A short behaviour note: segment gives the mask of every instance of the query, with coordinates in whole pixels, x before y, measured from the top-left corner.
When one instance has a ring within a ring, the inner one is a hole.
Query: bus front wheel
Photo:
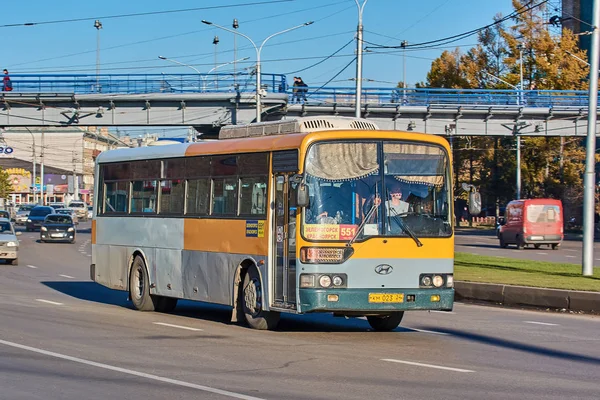
[[[135,258],[131,270],[129,282],[129,291],[131,300],[135,308],[140,311],[155,311],[155,306],[150,294],[149,287],[149,279],[145,264],[141,256],[137,255]]]
[[[278,312],[266,311],[263,308],[265,299],[259,274],[255,267],[249,267],[244,278],[241,296],[243,309],[248,325],[252,328],[262,330],[271,330],[275,329],[281,316]]]
[[[388,315],[380,316],[367,316],[367,319],[372,328],[376,331],[391,331],[397,328],[400,324],[403,318],[404,312],[394,312]]]

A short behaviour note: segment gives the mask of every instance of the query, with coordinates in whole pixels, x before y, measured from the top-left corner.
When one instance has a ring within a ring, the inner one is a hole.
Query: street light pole
[[[595,209],[595,161],[596,139],[596,120],[598,93],[599,53],[600,39],[599,35],[600,21],[600,0],[594,0],[593,5],[592,25],[593,25],[590,56],[589,87],[588,118],[586,148],[586,159],[584,179],[584,217],[582,271],[583,276],[592,276],[594,265],[594,229],[595,217],[594,213]]]
[[[34,135],[29,128],[25,129],[29,132],[32,137],[33,158],[32,175],[32,180],[33,200],[34,205],[36,202],[36,162],[35,137]]]
[[[243,37],[250,41],[256,52],[256,97],[256,122],[261,122],[262,109],[261,98],[261,62],[260,60],[262,48],[268,40],[274,37],[305,26],[311,25],[314,21],[310,21],[305,23],[273,34],[264,39],[259,48],[257,47],[254,41],[248,36],[236,31],[213,23],[202,19],[202,23],[207,24]]]
[[[519,50],[520,57],[519,55],[520,63],[520,88],[518,100],[518,105],[522,104],[523,82],[523,52],[524,46],[521,42],[517,45],[517,49]]]
[[[358,10],[357,42],[357,52],[356,75],[356,93],[355,116],[360,119],[361,115],[361,107],[362,85],[362,75],[363,41],[363,14],[364,8],[368,0],[364,0],[362,7],[358,0],[355,0]]]
[[[233,64],[234,78],[234,85],[238,84],[237,83],[237,76],[236,61],[235,61],[237,57],[237,35],[233,35],[233,39],[234,43],[233,48],[234,46],[234,57],[233,55],[234,60]],[[233,29],[237,30],[239,26],[238,20],[234,18],[232,25]]]
[[[406,89],[406,63],[405,59],[406,47],[408,44],[409,43],[405,40],[404,39],[401,43],[401,47],[403,50],[403,88]]]
[[[101,91],[99,82],[100,64],[100,29],[102,29],[102,24],[99,20],[95,20],[94,25],[94,26],[97,30],[97,39],[96,60],[96,90],[100,92]]]
[[[214,66],[213,70],[217,68],[217,59],[219,38],[215,35],[213,39],[214,49]],[[218,77],[216,77],[215,82],[215,87],[218,88]]]

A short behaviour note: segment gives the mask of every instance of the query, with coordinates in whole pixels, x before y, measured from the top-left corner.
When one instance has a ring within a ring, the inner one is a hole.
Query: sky
[[[273,37],[265,45],[261,52],[262,72],[286,74],[289,83],[297,74],[311,87],[320,86],[353,87],[356,70],[353,60],[356,48],[354,39],[358,22],[358,8],[355,0],[179,0],[175,2],[161,2],[154,0],[50,1],[31,0],[4,3],[0,15],[0,31],[4,39],[0,67],[9,69],[11,73],[57,74],[62,73],[95,74],[98,32],[93,21],[98,18],[104,27],[99,31],[100,73],[174,73],[194,73],[193,69],[157,58],[163,56],[190,65],[202,72],[207,72],[216,65],[247,57],[248,61],[236,63],[238,70],[253,65],[257,53],[248,40],[230,33],[201,23],[205,20],[230,28],[235,17],[239,22],[238,32],[248,36],[258,45],[271,34],[311,21],[311,25]],[[511,0],[367,0],[363,13],[364,41],[381,45],[399,45],[404,39],[410,44],[425,42],[457,34],[489,24],[497,13],[508,14],[512,11]],[[403,60],[406,61],[406,81],[409,86],[426,79],[432,61],[446,48],[434,48],[426,50],[407,50],[404,59],[402,50],[378,50],[364,53],[363,72],[366,87],[391,87],[403,80]],[[466,50],[477,42],[474,36],[446,46],[449,50],[461,45]],[[220,72],[232,71],[233,64],[218,68]],[[217,46],[212,43],[215,34],[220,38]],[[149,15],[123,16],[148,12]],[[183,9],[197,9],[181,12],[169,12]],[[22,26],[30,22],[37,23],[31,26]],[[46,23],[66,20],[72,22]]]

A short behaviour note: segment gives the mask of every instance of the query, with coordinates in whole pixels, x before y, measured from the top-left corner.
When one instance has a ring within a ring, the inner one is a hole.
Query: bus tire
[[[499,246],[502,248],[507,248],[507,246],[506,242],[505,242],[502,234],[500,234],[499,239]]]
[[[141,311],[155,311],[155,306],[153,300],[149,292],[149,288],[150,284],[146,268],[145,263],[142,257],[138,255],[134,259],[130,274],[129,285],[129,295],[135,309]]]
[[[372,328],[376,331],[391,331],[397,328],[400,324],[403,318],[404,312],[402,311],[400,312],[394,312],[390,314],[382,316],[367,316],[367,319]]]
[[[177,298],[165,297],[166,296],[151,295],[154,305],[155,311],[163,313],[169,313],[173,311],[176,307],[178,300]]]
[[[262,286],[260,277],[255,267],[251,265],[248,269],[244,277],[241,296],[242,307],[247,323],[251,328],[261,330],[272,330],[276,328],[281,315],[277,312],[263,310],[263,306],[264,302]]]

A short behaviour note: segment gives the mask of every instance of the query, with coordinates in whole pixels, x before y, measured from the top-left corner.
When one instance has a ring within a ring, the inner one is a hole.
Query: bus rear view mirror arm
[[[296,193],[296,203],[297,207],[307,207],[309,204],[309,189],[307,185],[303,183],[301,183],[297,186]]]

